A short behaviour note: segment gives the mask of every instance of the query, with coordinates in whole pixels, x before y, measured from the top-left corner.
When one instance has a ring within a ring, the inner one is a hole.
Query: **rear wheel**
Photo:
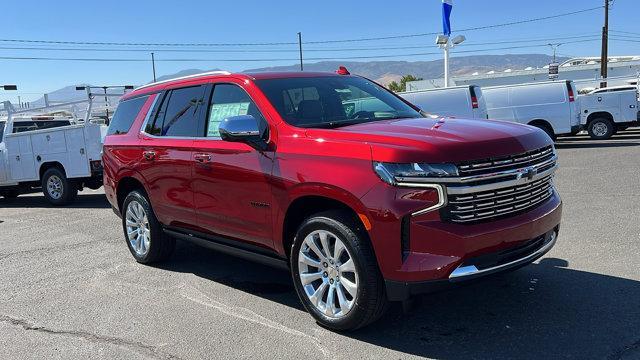
[[[605,118],[598,118],[593,120],[589,123],[588,130],[589,136],[593,139],[598,140],[602,140],[609,139],[614,133],[614,125],[609,119]]]
[[[383,314],[387,302],[383,280],[377,265],[376,259],[368,239],[362,228],[346,211],[327,211],[315,215],[305,221],[300,227],[294,239],[291,255],[291,266],[293,279],[298,296],[306,309],[316,320],[321,325],[334,330],[354,330],[367,325],[376,320]]]
[[[148,264],[146,263],[160,262],[165,260],[170,257],[174,250],[175,246],[175,240],[163,233],[162,227],[156,217],[146,196],[140,190],[134,190],[128,194],[123,203],[122,209],[122,224],[127,245],[131,253],[138,262]]]
[[[552,140],[552,141],[556,141],[556,135],[553,129],[550,125],[546,124],[541,124],[540,123],[532,125],[544,131]]]
[[[51,168],[46,170],[42,178],[42,189],[45,197],[52,205],[59,206],[66,205],[72,202],[76,199],[78,191],[76,184],[72,181],[68,179],[63,171],[57,168]]]
[[[19,195],[20,194],[18,190],[2,190],[4,191],[0,191],[0,196],[6,199],[7,200],[12,200],[16,199]]]

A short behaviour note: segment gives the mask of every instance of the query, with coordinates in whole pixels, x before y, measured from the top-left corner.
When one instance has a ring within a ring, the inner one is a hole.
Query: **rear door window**
[[[176,137],[197,137],[202,136],[202,130],[204,127],[202,111],[204,99],[205,86],[194,86],[171,90],[165,97],[155,117],[154,123],[147,126],[146,132],[153,135]]]
[[[148,97],[149,96],[143,96],[121,102],[117,108],[108,128],[107,135],[115,135],[126,134],[130,129],[135,119],[141,110]]]

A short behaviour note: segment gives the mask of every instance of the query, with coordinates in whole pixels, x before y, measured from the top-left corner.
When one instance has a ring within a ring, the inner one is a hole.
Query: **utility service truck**
[[[628,127],[640,125],[639,95],[637,86],[624,86],[598,89],[593,91],[588,94],[578,96],[579,104],[581,111],[581,124],[587,131],[590,137],[598,140],[607,139],[619,131],[626,130]]]
[[[45,95],[45,103],[43,107],[30,109],[15,109],[9,101],[4,103],[5,116],[0,119],[0,196],[10,200],[22,194],[42,190],[46,199],[53,205],[65,205],[75,200],[77,193],[85,187],[96,189],[102,186],[102,168],[101,157],[103,140],[107,127],[99,121],[92,121],[92,100],[94,96],[87,90],[87,99],[72,102],[51,104]],[[75,107],[82,104],[86,105],[86,115],[82,118],[74,114],[69,118],[64,119],[41,116],[63,108]]]

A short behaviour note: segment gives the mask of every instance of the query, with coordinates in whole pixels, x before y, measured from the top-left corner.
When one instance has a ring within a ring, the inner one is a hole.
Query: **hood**
[[[484,120],[471,120],[452,118],[412,118],[392,120],[377,121],[332,129],[307,129],[307,137],[321,137],[338,141],[350,141],[370,144],[372,151],[373,161],[400,162],[457,162],[490,158],[516,154],[534,150],[552,144],[551,140],[543,131],[533,127],[509,122]]]

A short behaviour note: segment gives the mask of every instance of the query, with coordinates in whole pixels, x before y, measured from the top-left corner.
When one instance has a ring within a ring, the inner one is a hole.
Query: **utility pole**
[[[608,59],[608,25],[609,9],[611,0],[604,0],[604,6],[605,12],[604,25],[602,29],[602,40],[601,63],[601,80],[600,87],[602,88],[607,87],[607,81]]]
[[[24,107],[22,105],[21,98],[22,97],[18,96],[18,104],[19,108],[20,108]]]
[[[303,65],[303,56],[302,45],[302,41],[301,32],[298,32],[298,39],[299,51],[300,67],[300,71],[302,71],[304,70]]]
[[[155,63],[154,52],[151,52],[152,67],[153,71],[153,82],[156,82],[156,74]]]

